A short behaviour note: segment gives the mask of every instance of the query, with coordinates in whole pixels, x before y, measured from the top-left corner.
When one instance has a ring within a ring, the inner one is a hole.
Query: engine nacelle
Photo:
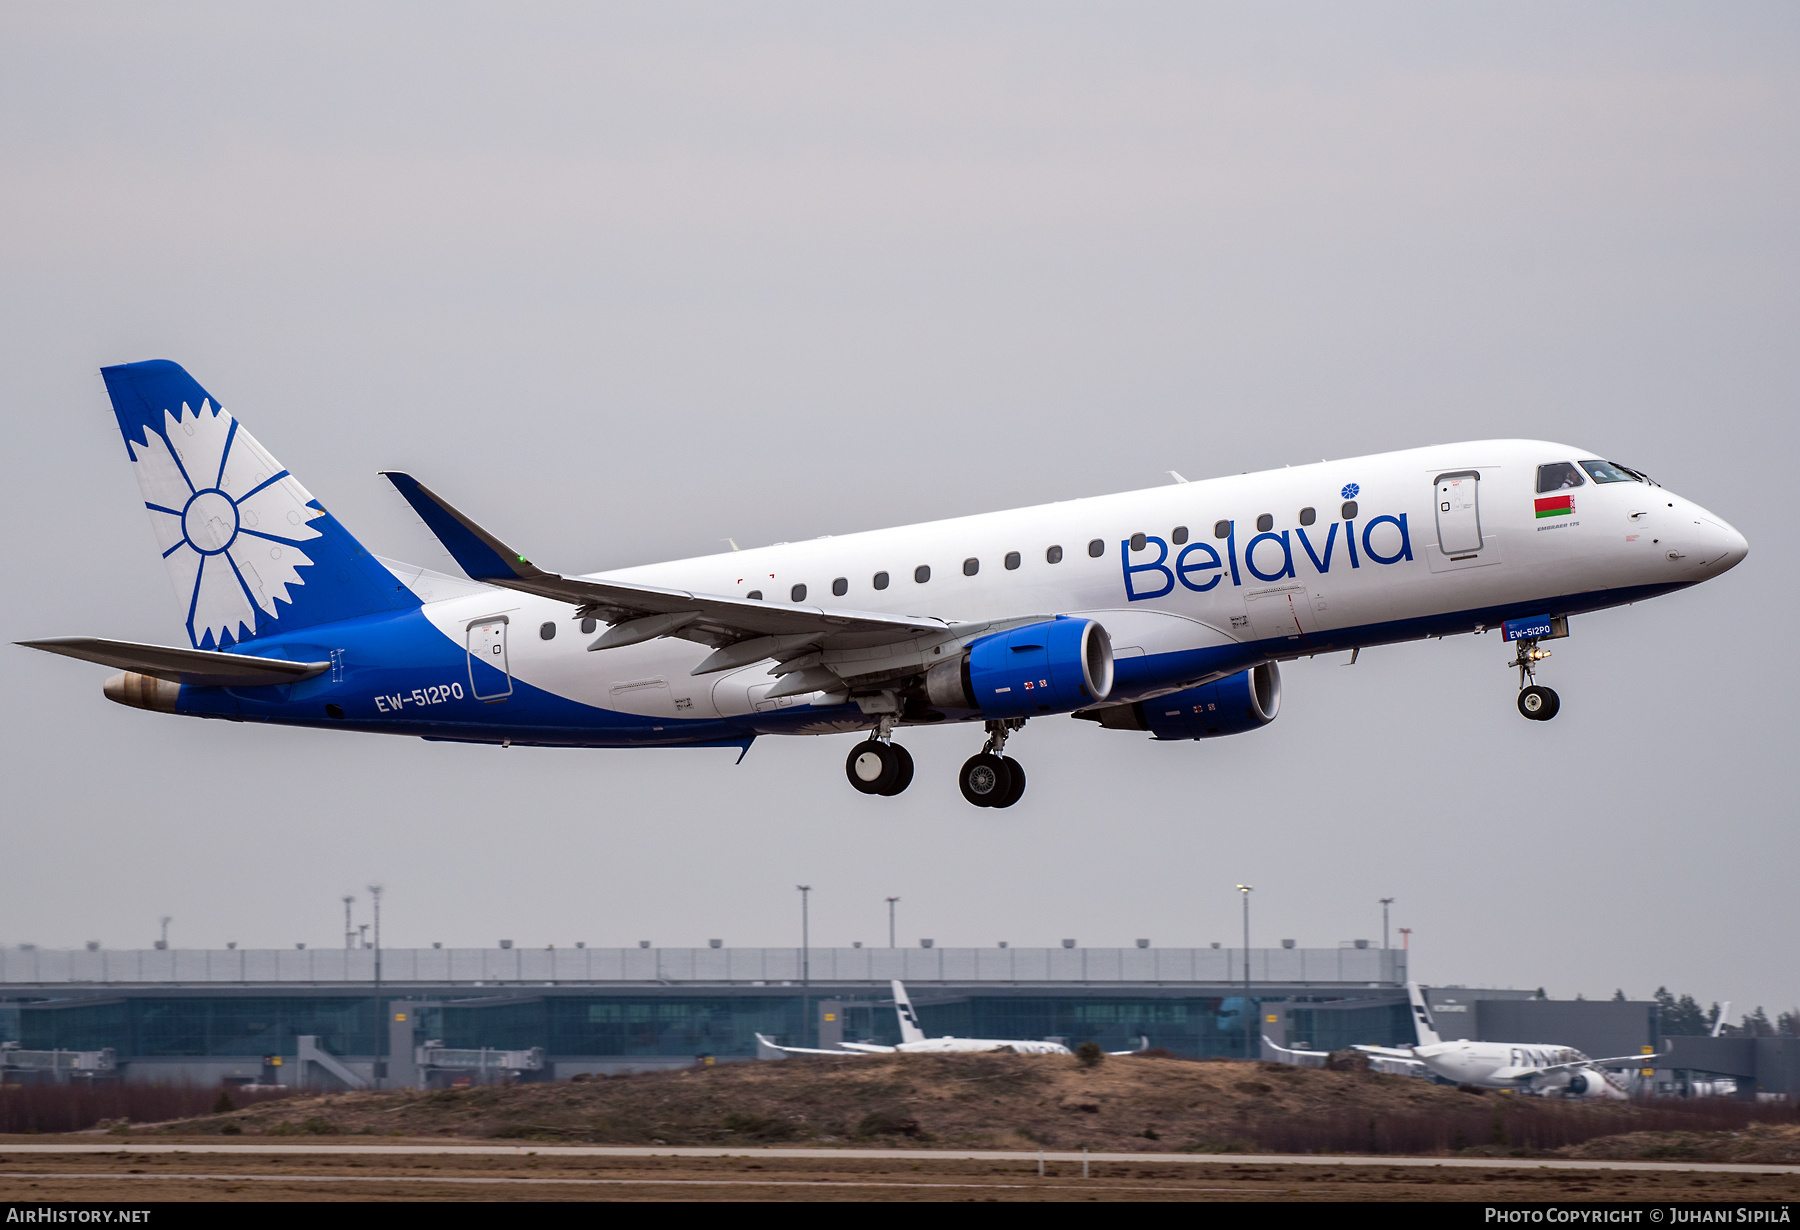
[[[1025,717],[1066,712],[1104,700],[1111,692],[1114,671],[1111,641],[1104,627],[1093,620],[1060,617],[975,640],[959,658],[932,666],[925,679],[928,700],[937,707],[977,711],[991,718]]]
[[[1149,731],[1158,740],[1189,740],[1229,735],[1257,729],[1274,720],[1279,710],[1281,687],[1278,666],[1271,661],[1232,676],[1179,692],[1145,701],[1078,712],[1072,716],[1097,722],[1104,728]]]

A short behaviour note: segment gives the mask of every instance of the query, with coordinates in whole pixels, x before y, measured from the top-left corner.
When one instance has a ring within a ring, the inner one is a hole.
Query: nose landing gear
[[[1009,733],[1025,724],[1023,719],[987,721],[988,740],[984,750],[964,763],[959,774],[959,786],[965,799],[975,806],[1005,808],[1019,801],[1026,788],[1026,773],[1017,761],[1002,754]]]
[[[1560,707],[1560,700],[1555,690],[1535,684],[1535,665],[1551,655],[1551,651],[1538,648],[1537,638],[1521,638],[1517,643],[1515,660],[1507,665],[1520,671],[1520,690],[1517,701],[1519,712],[1528,719],[1536,721],[1548,721],[1555,717]]]
[[[914,775],[914,761],[907,749],[891,742],[892,718],[884,718],[869,739],[853,748],[846,760],[846,774],[851,785],[861,793],[888,796],[899,795],[910,785]]]

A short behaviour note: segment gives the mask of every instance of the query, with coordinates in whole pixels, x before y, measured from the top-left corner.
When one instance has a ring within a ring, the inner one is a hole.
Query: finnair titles
[[[849,784],[866,795],[899,795],[915,768],[896,731],[925,723],[981,724],[984,743],[959,771],[961,793],[976,806],[1012,806],[1027,780],[1006,744],[1030,719],[1064,714],[1171,742],[1254,731],[1278,715],[1281,660],[1405,641],[1497,630],[1514,648],[1520,713],[1540,722],[1555,717],[1560,698],[1534,676],[1573,616],[1654,597],[1714,578],[1746,558],[1747,540],[1721,518],[1592,450],[1536,440],[1486,440],[1422,448],[578,576],[545,571],[407,473],[386,475],[468,575],[457,579],[373,555],[207,391],[175,362],[147,361],[102,369],[160,551],[179,595],[188,648],[71,636],[22,644],[119,668],[103,688],[115,702],[166,713],[486,744],[579,747],[740,747],[763,735],[861,734],[845,764]]]

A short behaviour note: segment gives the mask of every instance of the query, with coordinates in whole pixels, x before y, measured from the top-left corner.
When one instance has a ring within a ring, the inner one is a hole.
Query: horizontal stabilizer
[[[330,662],[298,662],[239,654],[143,644],[88,637],[68,637],[16,643],[23,646],[100,664],[191,687],[246,687],[296,683],[329,670]]]

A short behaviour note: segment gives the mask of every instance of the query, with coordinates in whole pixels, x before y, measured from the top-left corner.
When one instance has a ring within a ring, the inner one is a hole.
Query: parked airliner
[[[756,1036],[760,1052],[777,1052],[783,1055],[817,1055],[917,1053],[969,1053],[1072,1054],[1068,1047],[1058,1042],[1027,1040],[1004,1040],[961,1038],[947,1035],[937,1038],[927,1038],[902,982],[894,979],[891,983],[902,1042],[893,1046],[870,1043],[843,1042],[838,1050],[827,1050],[780,1046],[759,1032]]]
[[[22,644],[115,667],[104,694],[123,705],[188,716],[395,734],[466,743],[576,747],[729,746],[746,750],[758,735],[864,733],[845,764],[850,785],[867,795],[898,795],[913,779],[913,762],[895,730],[928,723],[982,723],[986,743],[960,770],[961,793],[974,805],[1009,807],[1024,793],[1026,774],[1005,746],[1029,718],[1066,714],[1167,742],[1253,731],[1278,715],[1281,661],[1429,637],[1496,631],[1514,644],[1521,714],[1549,720],[1561,702],[1534,674],[1572,616],[1654,597],[1716,577],[1746,558],[1746,539],[1722,519],[1590,449],[1533,440],[1488,440],[1434,446],[578,576],[542,570],[407,473],[387,475],[471,579],[453,578],[372,555],[211,395],[175,362],[148,360],[101,371],[159,546],[181,601],[189,648],[66,636]]]
[[[1407,984],[1417,1039],[1416,1046],[1401,1048],[1367,1045],[1355,1046],[1378,1063],[1415,1065],[1446,1082],[1483,1088],[1507,1089],[1545,1096],[1621,1099],[1629,1096],[1625,1083],[1605,1069],[1651,1065],[1658,1056],[1641,1054],[1593,1059],[1574,1048],[1552,1044],[1441,1040],[1419,984]],[[1265,1044],[1278,1054],[1322,1060],[1328,1052],[1285,1050],[1264,1037]]]

